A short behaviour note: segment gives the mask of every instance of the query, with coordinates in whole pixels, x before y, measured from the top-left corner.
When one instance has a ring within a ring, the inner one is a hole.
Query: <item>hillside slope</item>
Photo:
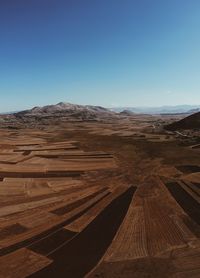
[[[179,130],[184,129],[182,130],[191,129],[200,129],[200,112],[193,114],[177,122],[172,123],[172,124],[166,126],[165,128],[169,130]]]

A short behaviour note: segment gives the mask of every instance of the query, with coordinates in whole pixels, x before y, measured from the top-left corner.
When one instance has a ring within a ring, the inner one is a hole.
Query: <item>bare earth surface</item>
[[[149,277],[175,277],[179,278],[200,277],[200,149],[198,143],[175,132],[164,131],[160,128],[164,122],[172,122],[171,117],[133,116],[110,120],[77,122],[62,121],[58,124],[40,125],[30,128],[0,128],[0,277],[5,278],[42,277],[74,277],[138,278]]]

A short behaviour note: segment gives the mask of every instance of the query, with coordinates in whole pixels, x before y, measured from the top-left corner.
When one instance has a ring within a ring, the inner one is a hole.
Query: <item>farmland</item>
[[[121,118],[96,122],[82,121],[63,121],[58,124],[19,127],[15,130],[5,126],[0,129],[1,140],[0,145],[0,277],[9,278],[38,277],[184,277],[199,277],[200,273],[200,170],[199,148],[183,145],[176,134],[160,131],[158,123],[168,121],[168,119],[148,116]]]

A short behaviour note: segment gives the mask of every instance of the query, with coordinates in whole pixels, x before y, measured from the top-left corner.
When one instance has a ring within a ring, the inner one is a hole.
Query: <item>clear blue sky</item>
[[[200,104],[200,0],[195,0],[0,0],[0,112],[18,110],[38,105],[51,104],[63,101],[82,104],[94,104],[106,106],[151,106],[185,104]]]

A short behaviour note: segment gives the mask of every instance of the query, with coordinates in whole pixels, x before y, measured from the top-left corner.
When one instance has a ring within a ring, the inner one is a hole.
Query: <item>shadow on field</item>
[[[130,187],[127,191],[118,197],[114,200],[96,217],[94,221],[90,224],[79,234],[69,242],[59,248],[54,252],[47,257],[54,260],[54,262],[48,266],[41,270],[29,276],[33,278],[42,278],[46,277],[51,278],[60,277],[58,278],[67,277],[71,277],[75,278],[82,277],[90,271],[98,262],[104,254],[111,243],[116,233],[126,214],[128,209],[134,193],[136,189],[135,187]]]

